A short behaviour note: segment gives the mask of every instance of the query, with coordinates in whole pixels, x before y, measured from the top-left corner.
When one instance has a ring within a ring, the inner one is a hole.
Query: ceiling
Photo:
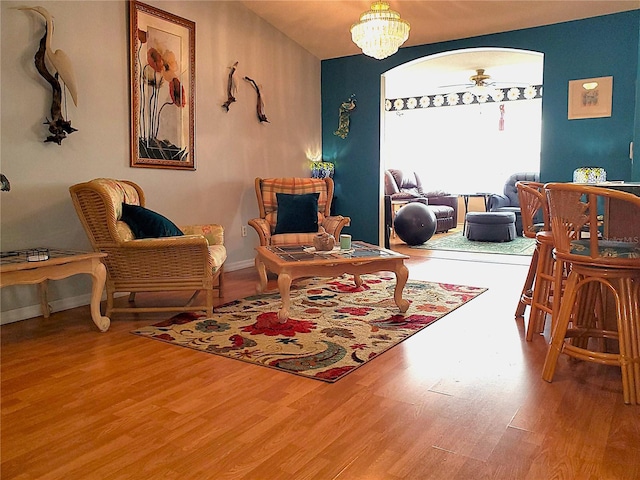
[[[640,0],[447,0],[388,0],[392,9],[398,11],[411,25],[409,39],[403,46],[420,45],[563,22],[631,10],[640,9]],[[349,29],[370,6],[372,2],[367,0],[256,0],[240,2],[321,60],[353,55],[361,53],[357,46],[352,43]]]

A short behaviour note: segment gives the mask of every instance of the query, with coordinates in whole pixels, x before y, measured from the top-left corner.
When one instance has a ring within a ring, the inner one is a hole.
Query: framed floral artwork
[[[130,23],[131,131],[131,167],[141,167],[195,170],[194,130],[195,108],[195,23],[137,1],[130,1]]]
[[[612,99],[613,77],[611,76],[569,81],[568,102],[568,119],[579,119],[594,118],[611,117],[612,113]]]

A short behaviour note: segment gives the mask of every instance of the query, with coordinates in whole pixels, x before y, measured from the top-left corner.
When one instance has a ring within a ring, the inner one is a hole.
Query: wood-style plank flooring
[[[561,358],[553,384],[540,379],[548,332],[528,344],[524,339],[524,322],[513,317],[528,265],[511,263],[517,257],[455,254],[394,247],[411,254],[409,278],[489,287],[485,293],[334,384],[309,379],[132,335],[129,331],[165,318],[170,314],[115,314],[109,332],[99,333],[86,306],[1,327],[1,479],[209,479],[294,480],[499,479],[545,480],[549,479],[640,480],[640,407],[623,405],[620,369]],[[252,268],[226,274],[225,302],[253,294],[258,277]],[[162,298],[138,295],[138,302],[162,302]],[[485,263],[487,257],[507,263]]]

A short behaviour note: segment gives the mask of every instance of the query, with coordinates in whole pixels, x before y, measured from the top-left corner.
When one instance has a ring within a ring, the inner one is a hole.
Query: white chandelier
[[[400,14],[396,11],[390,10],[388,2],[382,1],[376,1],[371,5],[371,9],[360,16],[360,21],[351,26],[351,33],[353,42],[359,46],[365,55],[378,59],[383,59],[397,52],[398,48],[408,39],[410,27],[408,22],[400,18]]]

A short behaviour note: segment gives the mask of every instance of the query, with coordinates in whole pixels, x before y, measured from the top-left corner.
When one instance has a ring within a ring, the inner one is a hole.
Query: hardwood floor
[[[526,343],[523,321],[512,318],[527,270],[526,262],[512,264],[514,257],[431,252],[394,246],[410,254],[409,278],[488,287],[487,292],[332,385],[135,336],[129,331],[165,318],[167,314],[115,315],[108,333],[99,333],[86,306],[1,327],[1,479],[350,479],[529,479],[640,479],[640,407],[623,405],[620,369],[561,358],[553,384],[540,379],[547,341],[541,335]],[[258,277],[253,268],[225,274],[225,302],[253,294]],[[139,296],[138,301],[159,302],[163,298]]]

